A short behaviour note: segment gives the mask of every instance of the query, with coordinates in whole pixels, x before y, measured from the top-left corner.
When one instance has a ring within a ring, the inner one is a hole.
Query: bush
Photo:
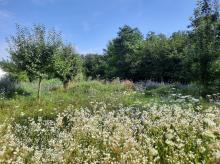
[[[6,97],[11,97],[15,94],[16,88],[16,81],[10,76],[5,76],[1,78],[0,81],[0,92],[1,96]]]

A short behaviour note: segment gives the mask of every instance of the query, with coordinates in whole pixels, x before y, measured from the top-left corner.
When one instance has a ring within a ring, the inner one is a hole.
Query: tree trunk
[[[38,87],[38,91],[37,96],[38,101],[40,101],[41,91],[41,87],[42,77],[39,77]]]

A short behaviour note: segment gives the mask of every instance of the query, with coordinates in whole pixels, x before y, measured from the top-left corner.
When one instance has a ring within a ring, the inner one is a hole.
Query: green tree
[[[203,88],[202,95],[204,96],[211,91],[211,87],[218,77],[216,71],[213,67],[218,59],[220,53],[219,49],[220,44],[219,39],[220,36],[219,15],[218,1],[212,0],[199,0],[196,8],[194,12],[194,15],[191,20],[192,21],[191,26],[192,30],[191,35],[191,41],[190,45],[189,58],[192,58],[192,69],[195,73],[196,80],[201,84]]]
[[[187,55],[186,51],[189,37],[188,36],[188,32],[182,31],[177,32],[173,33],[169,39],[170,50],[169,57],[169,64],[170,66],[169,77],[171,80],[172,81],[184,83],[189,83],[191,80],[190,70],[187,61]]]
[[[38,91],[37,96],[38,100],[40,99],[41,83],[43,78],[45,78],[49,76],[52,71],[52,62],[53,56],[56,51],[56,49],[60,47],[61,43],[62,43],[60,35],[55,30],[51,30],[47,32],[45,26],[41,25],[34,25],[33,28],[29,29],[28,28],[17,25],[17,30],[16,34],[8,39],[9,47],[10,59],[11,61],[16,67],[19,71],[25,71],[30,81],[35,80],[33,79],[38,79]]]
[[[84,58],[84,65],[85,73],[87,77],[92,77],[94,79],[98,77],[101,78],[105,78],[106,76],[106,65],[105,56],[96,54],[87,54]]]
[[[75,76],[80,72],[82,71],[82,62],[80,56],[75,52],[73,47],[69,44],[70,45],[64,45],[59,49],[56,52],[53,59],[53,69],[55,77],[60,79],[63,83],[63,86],[65,90],[68,88],[68,83],[69,85],[70,80],[72,80],[74,76]]]
[[[185,67],[185,61],[186,55],[185,50],[188,38],[187,32],[178,32],[174,33],[169,37],[163,34],[156,34],[153,32],[149,32],[144,42],[143,47],[137,56],[135,60],[136,64],[136,68],[135,79],[142,80],[149,80],[169,82],[185,82],[185,83],[189,81],[188,77],[185,76],[186,72]]]
[[[126,25],[124,27],[120,28],[119,29],[118,36],[110,42],[105,53],[107,57],[108,67],[108,73],[110,78],[117,77],[123,78],[124,79],[129,78],[127,79],[132,79],[135,72],[135,68],[136,64],[134,61],[138,54],[137,52],[140,50],[143,43],[143,36],[140,31],[136,28],[132,28]]]
[[[144,47],[143,48],[139,59],[138,59],[140,64],[139,65],[138,71],[139,77],[138,79],[147,80],[152,79],[150,80],[158,81],[162,81],[167,80],[167,72],[170,70],[167,70],[169,66],[168,61],[169,54],[170,50],[168,39],[165,35],[161,34],[157,35],[155,33],[151,32],[147,35],[147,37],[144,43]]]

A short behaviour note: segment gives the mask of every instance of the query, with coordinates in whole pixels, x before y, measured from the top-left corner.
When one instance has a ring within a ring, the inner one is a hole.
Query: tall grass
[[[74,81],[69,85],[69,89],[66,92],[59,81],[55,80],[43,81],[42,89],[42,98],[40,102],[36,101],[36,83],[23,82],[18,85],[26,94],[17,94],[11,98],[6,97],[0,101],[0,163],[92,163],[197,163],[216,163],[220,161],[220,148],[219,146],[220,134],[219,128],[220,124],[220,112],[218,104],[212,102],[204,104],[202,100],[189,95],[179,94],[176,86],[152,83],[144,86],[144,90],[138,90],[136,86],[131,82],[127,81],[121,82],[116,80],[112,82],[100,81]],[[152,94],[146,94],[146,91],[151,91]]]

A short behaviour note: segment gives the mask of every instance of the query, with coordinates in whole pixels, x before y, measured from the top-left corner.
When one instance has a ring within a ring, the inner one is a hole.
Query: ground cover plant
[[[220,114],[219,105],[211,102],[204,102],[191,96],[171,95],[169,98],[161,96],[150,96],[132,87],[128,81],[122,82],[116,80],[112,82],[98,81],[90,81],[72,82],[67,91],[63,89],[62,83],[57,80],[43,81],[42,103],[35,99],[37,87],[37,83],[22,82],[18,85],[31,94],[27,96],[18,95],[12,99],[6,99],[0,103],[1,107],[0,150],[0,162],[5,163],[113,163],[175,163],[179,162],[186,163],[215,163],[219,162],[220,144],[219,146],[220,134],[219,128],[220,122]],[[139,84],[136,88],[140,88]]]

